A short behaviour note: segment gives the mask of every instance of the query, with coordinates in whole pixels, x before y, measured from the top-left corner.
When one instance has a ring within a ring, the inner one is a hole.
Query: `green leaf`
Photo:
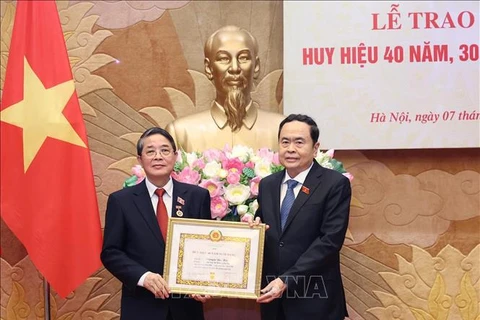
[[[233,221],[238,222],[240,221],[240,217],[239,215],[235,215],[231,212],[229,213],[222,218],[222,221]]]
[[[251,168],[245,167],[242,172],[245,176],[251,179],[255,177],[255,173],[253,169]]]
[[[246,200],[244,204],[248,206],[251,204],[249,203],[251,203],[257,198],[255,197],[256,198],[251,198]]]
[[[240,178],[239,183],[245,185],[247,185],[248,187],[249,183],[249,179],[250,180],[246,175],[242,173],[240,176]]]
[[[174,166],[174,172],[178,172],[177,173],[182,171],[184,169],[185,165],[183,163],[177,162],[176,162]]]
[[[133,186],[137,184],[137,176],[133,175],[131,176],[125,180],[124,185],[123,183],[123,188],[125,188]]]
[[[285,168],[281,165],[276,165],[272,164],[271,167],[271,169],[272,173],[276,173],[281,171]]]
[[[344,168],[343,163],[337,160],[332,158],[330,161],[330,163],[333,167],[333,169],[341,173],[346,173],[346,170]]]

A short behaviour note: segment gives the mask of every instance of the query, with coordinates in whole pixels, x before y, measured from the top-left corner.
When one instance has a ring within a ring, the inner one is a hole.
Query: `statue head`
[[[243,119],[246,113],[246,108],[251,99],[250,94],[252,90],[254,79],[258,76],[260,69],[260,64],[258,54],[258,45],[256,39],[247,31],[235,26],[225,26],[216,31],[207,39],[204,50],[205,56],[205,72],[208,78],[213,81],[216,89],[216,102],[222,106],[225,110],[229,126],[235,131],[241,128]]]

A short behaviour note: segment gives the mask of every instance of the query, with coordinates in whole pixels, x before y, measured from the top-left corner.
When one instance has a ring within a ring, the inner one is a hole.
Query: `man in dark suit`
[[[321,167],[314,159],[319,147],[319,130],[314,120],[304,115],[290,115],[279,125],[279,159],[285,170],[266,177],[260,181],[258,200],[259,206],[256,215],[256,223],[261,221],[269,225],[266,235],[264,257],[262,287],[262,296],[256,300],[261,304],[262,320],[294,319],[311,320],[343,320],[347,315],[344,291],[340,271],[339,252],[343,244],[348,224],[351,189],[349,180],[338,172]]]
[[[145,180],[135,186],[112,193],[108,199],[106,213],[103,249],[101,255],[102,262],[109,271],[122,282],[121,320],[181,320],[204,319],[202,303],[206,297],[196,296],[190,297],[170,296],[168,286],[162,276],[164,263],[166,229],[169,217],[211,219],[210,208],[210,197],[207,190],[197,186],[177,182],[170,177],[177,157],[176,145],[171,135],[163,129],[154,127],[144,132],[137,143],[138,160],[146,174]]]

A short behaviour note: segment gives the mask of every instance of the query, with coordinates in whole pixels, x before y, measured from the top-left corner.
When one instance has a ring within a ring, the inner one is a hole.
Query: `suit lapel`
[[[173,179],[172,178],[173,184],[172,206],[172,217],[178,217],[180,218],[185,217],[186,212],[183,211],[183,207],[185,204],[185,200],[187,192],[186,193],[186,188],[184,188],[183,184],[180,183]]]
[[[287,219],[283,232],[287,230],[292,221],[299,212],[303,206],[312,195],[321,183],[321,179],[320,178],[323,172],[323,168],[314,160],[313,165],[305,180],[301,190],[299,192],[293,204]]]
[[[270,187],[274,190],[272,198],[273,204],[273,210],[272,210],[274,218],[275,223],[275,227],[278,232],[279,236],[282,232],[280,218],[280,202],[281,186],[283,178],[285,175],[285,170],[281,173],[283,174],[278,174],[272,184]]]
[[[159,242],[164,246],[164,241],[156,217],[154,209],[153,210],[151,199],[146,186],[145,181],[131,188],[136,188],[134,191],[134,202],[138,209],[141,215],[146,222],[151,231],[153,232]]]

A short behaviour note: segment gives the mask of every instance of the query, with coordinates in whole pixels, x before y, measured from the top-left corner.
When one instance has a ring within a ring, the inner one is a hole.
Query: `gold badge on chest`
[[[182,209],[182,206],[178,205],[176,207],[177,212],[176,210],[176,215],[179,217],[183,217],[184,214],[181,209]]]

